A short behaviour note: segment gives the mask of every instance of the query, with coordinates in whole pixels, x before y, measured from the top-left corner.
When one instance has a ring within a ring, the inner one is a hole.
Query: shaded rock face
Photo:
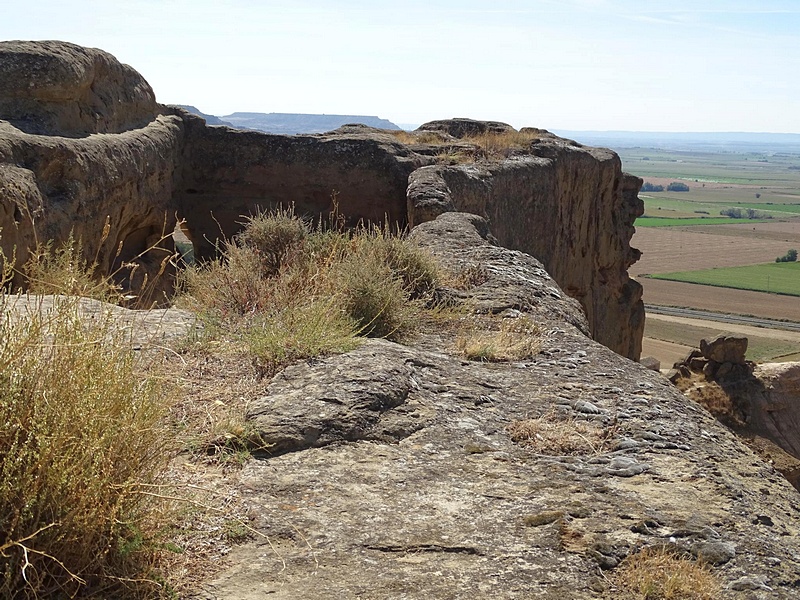
[[[583,147],[548,134],[544,134],[531,145],[531,156],[485,165],[427,166],[412,173],[408,187],[409,220],[414,225],[431,219],[444,212],[458,210],[486,216],[500,244],[536,256],[565,292],[580,302],[586,312],[593,338],[617,352],[634,360],[639,358],[644,325],[644,311],[641,285],[628,277],[627,268],[640,257],[639,251],[630,247],[634,219],[643,213],[643,203],[637,196],[642,180],[622,172],[619,156],[608,150]]]
[[[720,581],[720,598],[738,598],[744,581],[759,581],[771,589],[764,598],[793,598],[800,562],[797,517],[800,507],[794,488],[706,412],[677,391],[663,377],[617,355],[583,335],[579,310],[572,326],[561,319],[577,307],[535,263],[522,261],[521,253],[493,246],[484,220],[452,212],[419,227],[414,234],[447,268],[479,262],[522,294],[513,304],[542,324],[541,353],[521,362],[479,363],[464,361],[454,350],[452,331],[425,331],[407,345],[369,339],[354,353],[298,362],[273,379],[266,394],[251,399],[251,424],[276,451],[246,465],[242,472],[242,498],[251,508],[250,525],[262,535],[232,551],[226,567],[197,595],[216,600],[275,598],[520,598],[625,598],[614,584],[614,573],[624,558],[645,546],[666,545],[707,562]],[[531,446],[513,441],[511,424],[534,417],[542,424]],[[503,287],[490,285],[474,294],[487,306],[506,307],[510,299]],[[576,445],[565,449],[562,437],[572,430],[581,432]]]
[[[420,159],[390,136],[365,127],[355,128],[329,135],[293,137],[235,130],[222,127],[206,127],[200,119],[184,113],[186,136],[179,183],[175,193],[175,201],[180,213],[187,221],[188,234],[194,243],[197,257],[209,257],[214,251],[214,243],[221,237],[230,237],[241,229],[242,217],[272,207],[294,205],[299,215],[326,216],[335,208],[352,223],[362,220],[403,224],[407,223],[405,191],[409,174],[421,163]]]

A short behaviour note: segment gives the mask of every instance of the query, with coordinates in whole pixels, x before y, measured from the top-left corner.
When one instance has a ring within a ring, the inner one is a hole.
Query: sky
[[[557,130],[698,131],[800,132],[800,0],[192,0],[29,0],[5,2],[0,14],[0,39],[59,39],[106,50],[141,73],[153,87],[159,102],[194,105],[207,114],[224,115],[237,111],[376,115],[399,124],[418,124],[439,118],[468,117]]]

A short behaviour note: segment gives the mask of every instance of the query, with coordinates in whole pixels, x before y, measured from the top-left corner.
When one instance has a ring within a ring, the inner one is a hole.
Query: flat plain
[[[774,268],[776,258],[785,255],[789,249],[800,249],[800,154],[679,152],[637,148],[619,150],[625,170],[641,177],[652,184],[666,186],[675,180],[689,185],[689,192],[642,192],[646,218],[638,221],[631,245],[642,250],[642,258],[628,270],[643,286],[645,304],[686,307],[725,313],[759,316],[780,320],[800,321],[800,298],[772,293],[656,279],[647,276],[682,271],[686,279],[708,280],[708,271],[705,276],[697,272],[745,266],[743,271],[728,273],[728,284],[740,287],[773,288],[773,275],[765,285],[754,284],[755,277]],[[741,326],[647,314],[643,355],[654,355],[667,368],[692,347],[697,347],[701,338],[723,333],[742,333]],[[751,342],[749,358],[762,361],[800,359],[800,339],[794,333],[783,339],[783,332],[751,328],[747,329]],[[755,211],[758,220],[726,218],[719,213],[730,208]]]

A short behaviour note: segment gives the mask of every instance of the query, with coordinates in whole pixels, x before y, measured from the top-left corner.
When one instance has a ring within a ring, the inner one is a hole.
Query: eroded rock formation
[[[455,349],[452,329],[426,331],[408,345],[370,339],[352,353],[297,363],[276,376],[265,393],[251,399],[249,418],[270,448],[242,470],[242,499],[250,508],[251,525],[261,535],[231,552],[226,568],[204,587],[201,597],[214,600],[329,597],[344,598],[626,598],[615,584],[615,572],[624,558],[643,547],[665,545],[706,561],[720,582],[719,598],[746,598],[740,591],[758,589],[759,598],[793,598],[800,564],[796,519],[800,506],[794,489],[703,409],[680,394],[665,378],[617,355],[585,336],[586,323],[576,302],[564,294],[535,259],[491,244],[485,222],[471,215],[449,213],[417,227],[414,234],[449,269],[485,267],[487,279],[462,294],[461,302],[482,302],[499,319],[529,316],[543,327],[541,353],[520,362],[481,363],[465,361]],[[538,428],[529,445],[514,440],[514,422],[534,418]],[[564,439],[577,430],[572,447]]]
[[[641,179],[622,173],[619,157],[609,150],[584,147],[543,132],[532,142],[528,154],[503,161],[478,164],[428,166],[413,172],[408,183],[409,219],[413,225],[429,220],[446,211],[458,210],[488,216],[492,231],[501,245],[528,253],[541,260],[548,272],[570,296],[577,299],[585,309],[594,338],[622,355],[639,359],[644,323],[641,285],[628,277],[627,268],[639,258],[639,252],[629,246],[634,220],[643,213],[643,203],[637,196]]]
[[[181,148],[182,122],[178,117],[159,114],[151,88],[139,74],[101,51],[58,42],[2,42],[0,48],[0,242],[6,257],[16,256],[18,265],[24,263],[30,249],[47,240],[65,241],[71,232],[83,241],[86,259],[98,261],[101,272],[112,273],[124,262],[139,261],[141,273],[157,274],[164,258],[172,254],[172,237],[163,237],[174,229],[173,176]],[[139,254],[154,245],[161,249],[139,259]],[[101,244],[107,218],[110,226],[107,239]],[[164,277],[162,288],[172,285]]]
[[[157,105],[151,89],[140,75],[102,51],[59,42],[5,42],[0,44],[0,219],[3,251],[10,257],[14,248],[21,263],[37,240],[64,240],[70,229],[85,242],[87,259],[97,257],[101,269],[109,273],[155,243],[164,251],[137,260],[152,274],[172,248],[172,239],[158,240],[181,218],[198,257],[210,257],[220,241],[237,233],[245,216],[260,210],[293,203],[299,213],[325,219],[334,208],[352,223],[362,220],[416,225],[447,211],[467,211],[486,217],[501,245],[535,255],[567,294],[578,300],[585,310],[593,337],[625,357],[639,358],[644,321],[640,286],[627,277],[627,269],[639,256],[629,245],[633,221],[643,208],[637,197],[640,180],[621,173],[619,158],[611,151],[583,147],[537,129],[531,146],[508,157],[451,166],[437,165],[441,144],[402,144],[392,133],[349,125],[329,134],[292,137],[206,126],[203,120],[180,109]],[[455,147],[471,148],[463,136],[514,132],[508,124],[454,119],[426,124],[423,131]],[[107,216],[111,227],[108,242],[97,248]]]

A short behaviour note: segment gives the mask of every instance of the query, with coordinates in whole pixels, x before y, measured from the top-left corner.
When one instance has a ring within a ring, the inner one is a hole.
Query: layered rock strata
[[[59,42],[0,42],[0,221],[2,250],[21,264],[37,241],[64,241],[71,230],[84,241],[86,257],[107,273],[134,261],[153,276],[173,247],[168,237],[179,217],[198,257],[211,257],[222,241],[238,233],[245,218],[258,211],[293,204],[299,213],[314,219],[343,218],[350,224],[363,220],[412,227],[449,210],[469,211],[488,218],[500,244],[535,255],[564,290],[583,305],[593,337],[622,355],[638,360],[644,321],[640,286],[628,278],[627,269],[639,254],[629,246],[633,221],[643,208],[637,197],[640,180],[621,173],[619,159],[612,151],[586,148],[537,129],[531,146],[508,157],[452,166],[437,165],[441,145],[470,149],[469,135],[514,133],[508,124],[457,119],[428,123],[421,132],[439,142],[403,144],[392,133],[349,125],[329,134],[292,137],[206,126],[202,119],[177,108],[159,106],[148,83],[135,71],[104,52]],[[109,223],[108,239],[99,247],[106,219]],[[138,256],[153,244],[161,251]]]

